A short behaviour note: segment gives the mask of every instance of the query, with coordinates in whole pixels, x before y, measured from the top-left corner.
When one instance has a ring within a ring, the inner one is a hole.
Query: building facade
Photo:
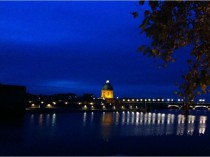
[[[109,82],[109,80],[107,80],[103,87],[101,91],[101,97],[107,99],[113,99],[114,97],[114,91],[112,86]]]

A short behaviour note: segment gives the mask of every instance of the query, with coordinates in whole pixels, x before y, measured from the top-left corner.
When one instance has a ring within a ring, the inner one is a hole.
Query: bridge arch
[[[180,109],[180,106],[178,105],[168,105],[168,108],[173,109]]]
[[[199,105],[195,106],[194,105],[194,109],[204,108],[205,109],[209,109],[209,107],[204,105],[200,106],[202,105],[197,106]]]

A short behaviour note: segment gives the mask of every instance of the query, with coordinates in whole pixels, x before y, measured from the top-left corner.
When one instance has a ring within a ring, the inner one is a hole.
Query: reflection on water
[[[39,126],[42,127],[43,123],[43,114],[40,114],[39,117]]]
[[[205,134],[206,130],[206,126],[207,116],[199,116],[191,115],[185,116],[180,114],[150,113],[124,111],[122,112],[101,112],[97,113],[93,112],[85,112],[81,114],[81,119],[80,123],[83,128],[89,127],[96,127],[96,124],[100,128],[100,132],[103,137],[107,139],[112,135],[116,135],[118,136],[122,135],[143,136],[152,136],[171,135],[175,135],[179,136],[186,135],[191,136],[196,134],[201,135]],[[53,129],[56,125],[56,114],[55,113],[51,114],[40,114],[36,115],[32,114],[30,116],[30,121],[31,125],[35,125],[35,122],[37,122],[40,128],[45,127],[51,127],[53,131]]]
[[[86,124],[87,113],[85,111],[83,114],[83,126],[87,125]]]
[[[56,114],[54,113],[52,117],[52,124],[51,122],[52,126],[53,127],[54,127],[56,123]]]
[[[178,115],[173,114],[155,113],[130,112],[129,111],[125,112],[124,111],[122,112],[103,112],[101,115],[101,132],[103,136],[104,137],[108,138],[111,134],[115,133],[116,127],[117,129],[118,127],[118,132],[116,132],[117,135],[128,135],[145,136],[149,136],[172,135],[176,135],[181,136],[185,134],[192,136],[196,131],[200,134],[198,135],[205,134],[207,117],[205,116],[198,116],[196,122],[196,117],[195,115],[191,115],[185,116],[180,114]],[[83,121],[84,127],[87,122],[87,113],[83,113]],[[90,123],[94,123],[93,116],[93,111],[90,115],[91,120]]]
[[[41,114],[37,115],[31,114],[30,117],[30,122],[31,126],[37,125],[36,124],[37,120],[38,121],[38,125],[40,128],[45,127],[53,127],[51,128],[55,127],[56,123],[56,114],[54,113],[52,114]]]
[[[101,123],[102,127],[101,133],[103,138],[107,140],[108,140],[111,134],[111,127],[109,127],[113,124],[114,120],[113,118],[114,118],[113,114],[115,113],[111,114],[113,113],[107,113],[103,112],[103,115]]]
[[[205,116],[200,116],[199,121],[199,134],[204,134],[206,129],[206,121],[207,117]]]

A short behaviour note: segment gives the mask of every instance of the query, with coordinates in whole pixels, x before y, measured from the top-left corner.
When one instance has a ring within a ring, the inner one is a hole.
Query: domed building
[[[107,80],[102,89],[101,93],[101,97],[106,99],[110,99],[114,98],[114,93],[112,85],[109,83],[109,80]]]

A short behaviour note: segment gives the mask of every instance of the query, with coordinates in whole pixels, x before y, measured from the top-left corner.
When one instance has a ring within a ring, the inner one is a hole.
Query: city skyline
[[[177,97],[173,93],[179,89],[175,84],[183,81],[181,76],[187,71],[187,54],[185,53],[190,48],[184,48],[178,51],[176,56],[177,60],[175,63],[170,63],[167,68],[159,68],[160,60],[154,60],[136,52],[141,43],[149,42],[145,35],[140,33],[139,25],[143,16],[143,10],[140,19],[134,19],[131,13],[134,11],[146,8],[138,6],[138,2],[132,2],[1,2],[0,29],[2,35],[0,38],[1,43],[0,45],[1,51],[0,56],[2,59],[1,64],[0,83],[5,84],[15,84],[27,86],[27,92],[34,94],[44,94],[67,93],[71,92],[80,95],[84,93],[92,93],[99,97],[102,86],[106,80],[110,80],[115,92],[115,96],[124,97],[161,97],[165,98],[172,97]],[[208,100],[210,99],[208,95],[201,96]]]

